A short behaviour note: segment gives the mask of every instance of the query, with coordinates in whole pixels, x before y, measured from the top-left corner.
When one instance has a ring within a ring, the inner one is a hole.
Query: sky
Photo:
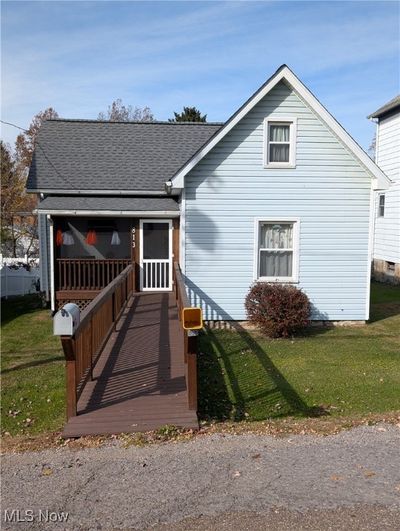
[[[225,121],[283,63],[288,65],[365,150],[369,147],[375,128],[365,117],[400,92],[399,3],[390,1],[318,1],[200,2],[66,1],[14,1],[1,1],[2,119],[26,128],[36,113],[52,105],[63,118],[97,118],[99,111],[105,111],[114,99],[121,98],[125,104],[142,107],[149,106],[158,120],[166,120],[184,106],[196,106],[211,121]],[[1,138],[12,145],[18,132],[10,126],[2,126]]]

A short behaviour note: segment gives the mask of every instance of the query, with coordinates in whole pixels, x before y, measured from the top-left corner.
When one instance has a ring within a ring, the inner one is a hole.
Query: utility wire
[[[49,158],[44,149],[41,145],[37,139],[35,139],[35,145],[37,145],[41,150],[45,158],[52,167],[56,172],[60,178],[70,186],[73,186],[71,182],[59,172],[59,171]],[[11,126],[27,133],[29,133],[29,131],[15,124],[2,120],[0,120],[1,123]]]

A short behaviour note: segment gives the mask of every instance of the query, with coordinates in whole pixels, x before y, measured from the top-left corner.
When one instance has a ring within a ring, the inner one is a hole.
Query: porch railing
[[[56,289],[62,291],[85,290],[100,290],[104,288],[120,274],[131,263],[131,259],[56,259]]]
[[[183,328],[184,342],[184,359],[186,366],[186,383],[188,395],[188,406],[190,410],[197,410],[197,366],[198,336],[196,331],[188,331]],[[185,308],[191,307],[191,305],[187,295],[184,281],[179,264],[175,261],[174,266],[174,285],[178,311],[179,319],[182,325],[182,309]]]
[[[105,344],[123,311],[127,302],[134,291],[134,266],[130,264],[105,288],[91,302],[81,314],[80,323],[73,336],[60,336],[66,360],[67,404],[67,419],[77,415],[77,402],[86,382],[92,378],[93,368]]]

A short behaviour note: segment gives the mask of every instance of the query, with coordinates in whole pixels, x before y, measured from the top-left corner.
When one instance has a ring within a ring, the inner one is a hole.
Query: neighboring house
[[[180,262],[192,303],[203,306],[205,320],[246,320],[244,299],[253,281],[291,283],[306,291],[312,303],[314,320],[363,321],[369,318],[369,287],[372,240],[371,200],[374,190],[386,190],[391,182],[287,66],[283,66],[223,124],[181,123],[116,123],[82,120],[51,120],[44,123],[39,134],[41,149],[35,151],[27,185],[28,191],[40,194],[39,214],[42,284],[54,310],[66,301],[78,301],[81,306],[91,299],[129,263],[136,263],[137,290],[170,290],[172,286],[172,261]]]
[[[373,277],[378,280],[382,280],[400,284],[400,94],[390,101],[368,117],[376,121],[377,125],[375,155],[375,161],[392,181],[389,190],[375,193],[375,223],[373,265]]]

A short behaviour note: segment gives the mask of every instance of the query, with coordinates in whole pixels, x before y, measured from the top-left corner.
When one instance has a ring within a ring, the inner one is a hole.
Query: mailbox
[[[201,308],[182,308],[182,318],[183,328],[186,330],[198,330],[203,328],[202,312]]]
[[[79,308],[76,304],[72,303],[68,303],[63,306],[55,315],[53,321],[53,334],[61,336],[72,336],[74,333],[80,322],[80,312]]]

